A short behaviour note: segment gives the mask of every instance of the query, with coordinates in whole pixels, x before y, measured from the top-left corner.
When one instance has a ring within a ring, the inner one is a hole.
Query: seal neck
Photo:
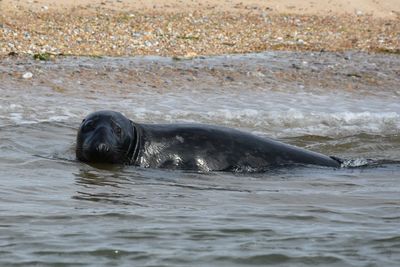
[[[133,165],[137,165],[137,161],[139,153],[140,145],[140,135],[138,127],[132,122],[131,123],[133,134],[134,136],[132,141],[130,144],[129,149],[127,154],[128,160],[128,164]]]

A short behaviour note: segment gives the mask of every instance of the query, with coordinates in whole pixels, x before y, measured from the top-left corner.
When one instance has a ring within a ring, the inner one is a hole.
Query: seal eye
[[[117,126],[119,125],[114,125],[114,130],[118,137],[121,137],[122,133],[122,131],[121,127]]]
[[[82,126],[82,131],[87,132],[93,130],[95,127],[95,125],[93,121],[90,121],[86,123]]]

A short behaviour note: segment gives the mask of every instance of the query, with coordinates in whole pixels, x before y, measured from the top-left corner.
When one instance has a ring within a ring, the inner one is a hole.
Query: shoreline
[[[86,56],[131,56],[150,55],[192,58],[190,57],[229,54],[241,54],[271,51],[327,51],[332,52],[355,51],[400,54],[400,17],[395,11],[386,16],[377,16],[360,13],[350,14],[345,12],[316,15],[306,11],[296,12],[296,8],[288,9],[293,13],[282,13],[266,6],[260,6],[261,1],[242,1],[240,7],[236,0],[231,0],[227,6],[210,6],[209,2],[196,0],[191,5],[175,7],[170,4],[179,0],[161,1],[166,3],[151,8],[150,4],[160,1],[149,1],[147,5],[139,0],[135,9],[133,5],[124,9],[125,1],[107,1],[101,2],[93,0],[77,1],[59,1],[70,5],[47,5],[55,0],[17,1],[18,5],[12,6],[8,1],[0,0],[0,5],[9,11],[0,13],[0,56],[17,55],[36,55],[40,54]],[[192,9],[195,4],[201,4],[198,10]],[[87,6],[79,6],[74,2],[82,2]]]

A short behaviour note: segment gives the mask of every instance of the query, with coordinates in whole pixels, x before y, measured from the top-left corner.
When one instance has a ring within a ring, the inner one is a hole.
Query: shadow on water
[[[123,205],[143,206],[145,205],[135,200],[136,198],[134,193],[131,189],[136,185],[132,177],[126,175],[124,170],[126,167],[121,165],[101,164],[91,164],[79,163],[79,168],[74,172],[75,180],[75,184],[79,187],[72,198],[78,200],[88,201],[118,205]]]
[[[361,176],[365,173],[378,174],[377,179],[379,179],[380,174],[384,175],[388,174],[393,175],[400,167],[400,161],[370,161],[368,165],[361,161],[355,161],[344,167],[339,169],[315,166],[290,166],[278,168],[271,168],[265,172],[242,173],[214,172],[198,172],[160,169],[148,169],[130,166],[102,165],[88,165],[80,163],[79,171],[74,174],[76,184],[79,188],[73,198],[79,200],[107,203],[117,205],[132,205],[144,207],[150,207],[157,203],[163,202],[166,195],[185,198],[185,194],[190,196],[197,194],[239,193],[255,194],[262,193],[279,193],[281,189],[265,187],[266,182],[274,185],[282,183],[303,184],[313,183],[314,180],[321,184],[341,186],[357,185],[358,182],[351,179]],[[149,198],[153,198],[150,202]]]

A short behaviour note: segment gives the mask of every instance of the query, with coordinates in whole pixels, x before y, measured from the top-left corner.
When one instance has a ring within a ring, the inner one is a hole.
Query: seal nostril
[[[107,145],[103,143],[99,144],[97,147],[97,151],[100,152],[108,152],[109,150],[109,149],[108,145]]]

